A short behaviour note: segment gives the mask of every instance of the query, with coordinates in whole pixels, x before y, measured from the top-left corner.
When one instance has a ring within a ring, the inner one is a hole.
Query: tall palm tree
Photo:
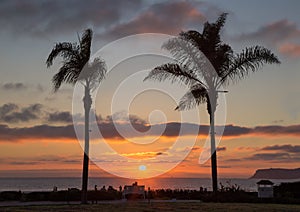
[[[98,83],[103,80],[106,72],[106,66],[104,61],[99,58],[95,58],[92,62],[90,62],[92,35],[93,33],[91,29],[86,29],[80,39],[78,35],[79,43],[73,43],[67,42],[57,43],[52,50],[47,59],[46,64],[48,68],[53,64],[53,60],[58,56],[62,57],[63,63],[58,72],[53,76],[52,81],[55,93],[61,87],[62,83],[74,84],[79,81],[83,84],[84,88],[84,98],[83,98],[85,114],[85,135],[84,156],[83,160],[82,183],[82,197],[81,202],[86,205],[87,201],[88,174],[89,160],[89,115],[91,107],[92,101],[90,93],[95,87]]]
[[[184,110],[193,108],[202,103],[206,103],[208,113],[210,117],[210,131],[211,167],[213,193],[216,193],[218,189],[217,170],[217,160],[215,138],[215,112],[217,107],[218,93],[221,86],[228,85],[230,82],[242,79],[249,75],[251,72],[255,72],[265,64],[280,64],[279,59],[269,50],[260,46],[247,47],[238,54],[234,53],[231,46],[222,42],[220,36],[221,30],[225,23],[227,14],[223,13],[219,17],[215,23],[205,22],[202,33],[193,30],[181,32],[178,36],[167,41],[162,47],[166,49],[177,59],[177,63],[169,63],[158,66],[153,69],[144,80],[156,80],[160,81],[171,80],[171,82],[180,82],[189,86],[189,90],[180,100],[175,110]],[[206,57],[214,71],[207,64],[203,59],[203,55]]]

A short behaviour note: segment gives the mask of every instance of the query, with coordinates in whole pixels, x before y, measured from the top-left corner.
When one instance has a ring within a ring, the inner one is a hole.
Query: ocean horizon
[[[93,191],[95,184],[100,190],[104,185],[107,189],[109,185],[118,190],[120,186],[124,187],[124,185],[130,185],[135,182],[141,185],[145,185],[146,188],[150,187],[150,189],[181,189],[198,190],[202,187],[208,190],[212,190],[211,185],[211,179],[207,178],[164,178],[142,179],[111,178],[105,177],[101,178],[99,177],[90,177],[89,180],[89,184],[88,189]],[[81,178],[77,177],[54,177],[48,178],[44,177],[34,178],[35,177],[27,178],[0,178],[0,191],[19,191],[23,192],[42,191],[52,191],[55,186],[59,190],[65,190],[69,188],[76,188],[81,189]],[[256,183],[259,179],[231,178],[220,178],[218,182],[225,186],[234,185],[238,186],[242,189],[253,192],[257,191]],[[287,180],[285,179],[275,179],[271,181],[278,185],[282,182],[291,182],[300,181],[300,179]]]

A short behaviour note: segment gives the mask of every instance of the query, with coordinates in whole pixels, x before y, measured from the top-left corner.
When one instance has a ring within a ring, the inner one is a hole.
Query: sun
[[[140,165],[139,168],[140,171],[146,171],[147,167],[144,165]]]

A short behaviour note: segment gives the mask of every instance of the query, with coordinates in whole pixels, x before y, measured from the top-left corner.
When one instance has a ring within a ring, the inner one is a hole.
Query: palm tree
[[[48,68],[53,64],[53,60],[58,56],[62,57],[63,63],[58,72],[53,76],[52,81],[55,93],[61,87],[62,83],[74,84],[77,82],[81,82],[84,87],[84,98],[83,98],[85,114],[85,137],[84,156],[83,160],[82,183],[82,197],[81,202],[86,205],[87,201],[88,174],[89,158],[89,115],[91,107],[92,101],[90,93],[95,87],[98,83],[103,80],[106,72],[106,66],[104,61],[99,58],[95,58],[92,62],[89,62],[91,53],[91,47],[92,35],[93,33],[91,29],[86,29],[80,39],[78,35],[79,43],[73,43],[67,42],[57,43],[52,50],[47,59],[46,64]]]
[[[178,36],[167,41],[162,47],[166,49],[177,59],[177,63],[169,63],[158,66],[153,69],[144,80],[156,80],[160,81],[171,80],[171,82],[180,82],[189,86],[189,91],[181,98],[179,103],[175,110],[184,110],[193,108],[202,103],[206,103],[208,112],[210,119],[210,132],[211,168],[213,192],[216,193],[218,189],[217,170],[217,160],[215,140],[215,113],[217,106],[218,94],[220,88],[229,84],[230,82],[239,80],[244,78],[252,72],[255,72],[265,64],[280,64],[279,59],[269,50],[260,46],[247,47],[238,54],[234,53],[231,46],[222,42],[220,36],[221,30],[225,23],[227,14],[223,12],[215,23],[205,22],[202,33],[193,30],[181,32]],[[209,66],[202,57],[206,57],[210,64]]]

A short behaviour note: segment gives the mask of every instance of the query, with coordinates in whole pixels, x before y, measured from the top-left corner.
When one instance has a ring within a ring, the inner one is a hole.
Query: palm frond
[[[181,67],[179,64],[173,63],[168,63],[160,66],[156,67],[152,70],[150,72],[144,79],[143,81],[150,80],[156,80],[162,82],[160,81],[170,80],[172,84],[173,83],[176,82],[180,82],[186,85],[191,85],[197,83],[195,82],[202,84],[202,82],[196,78],[196,77],[193,72],[189,70],[185,67]]]
[[[59,69],[58,73],[57,73],[53,76],[52,80],[54,91],[55,92],[59,89],[62,83],[67,83],[72,84],[76,83],[77,80],[81,70],[81,64],[73,60],[72,60],[64,63],[62,67]]]
[[[193,30],[185,32],[181,32],[179,36],[180,38],[193,43],[206,57],[214,68],[214,72],[217,72],[218,76],[221,77],[223,76],[224,70],[228,69],[229,65],[229,60],[230,62],[233,52],[233,51],[229,45],[222,43],[220,36],[220,30],[224,25],[227,17],[227,13],[222,13],[218,19],[215,23],[211,23],[207,22],[204,27],[202,34],[198,32]],[[207,75],[207,78],[212,78],[212,75]]]
[[[221,14],[215,23],[211,23],[207,22],[204,24],[204,26],[202,34],[203,39],[207,42],[205,44],[207,50],[212,50],[218,46],[222,43],[221,41],[220,34],[221,30],[224,25],[226,21],[227,13],[222,13],[224,14]],[[210,60],[210,58],[209,54],[213,55],[213,54],[214,53],[209,51],[204,53],[208,55],[207,56]]]
[[[194,84],[190,89],[180,100],[179,104],[178,105],[175,109],[176,110],[182,111],[183,110],[188,110],[194,108],[200,104],[204,103],[208,101],[208,94],[207,89],[199,84]]]
[[[78,80],[84,81],[88,81],[90,89],[91,88],[95,88],[105,77],[106,71],[107,73],[107,68],[105,62],[100,58],[98,57],[94,59],[93,62],[86,64],[82,71],[81,72],[80,77],[79,75]]]
[[[80,43],[80,54],[82,59],[84,63],[87,63],[90,57],[91,51],[92,34],[93,33],[91,29],[86,29],[83,34]]]
[[[278,57],[273,54],[270,50],[260,46],[256,46],[252,47],[249,47],[245,49],[239,54],[236,55],[232,60],[229,68],[220,81],[220,84],[222,84],[230,79],[230,80],[235,81],[235,80],[244,78],[249,75],[250,72],[255,72],[265,64],[280,64]]]
[[[186,67],[192,72],[197,79],[203,79],[203,81],[207,81],[209,78],[213,78],[216,74],[211,63],[198,47],[194,45],[194,43],[190,41],[187,41],[179,37],[175,37],[177,38],[172,38],[163,44],[162,48],[163,48],[169,51],[175,58],[181,66]]]
[[[212,65],[214,66],[216,73],[217,71],[218,77],[222,78],[228,69],[230,65],[233,58],[233,51],[231,47],[227,44],[221,44],[221,45],[217,47],[215,53],[214,58],[212,62]]]
[[[49,67],[53,64],[53,60],[58,56],[60,56],[64,59],[67,60],[71,58],[72,57],[79,59],[79,51],[76,45],[69,42],[65,42],[61,43],[57,43],[52,50],[49,55],[46,61],[47,68],[48,67]]]
[[[215,25],[217,31],[220,32],[221,29],[225,24],[228,13],[222,13],[214,24],[214,27]]]
[[[201,49],[202,44],[203,46],[203,41],[202,34],[195,30],[190,30],[186,32],[183,32],[185,31],[180,32],[179,36],[180,38],[193,43],[196,47],[197,45],[200,51]]]

